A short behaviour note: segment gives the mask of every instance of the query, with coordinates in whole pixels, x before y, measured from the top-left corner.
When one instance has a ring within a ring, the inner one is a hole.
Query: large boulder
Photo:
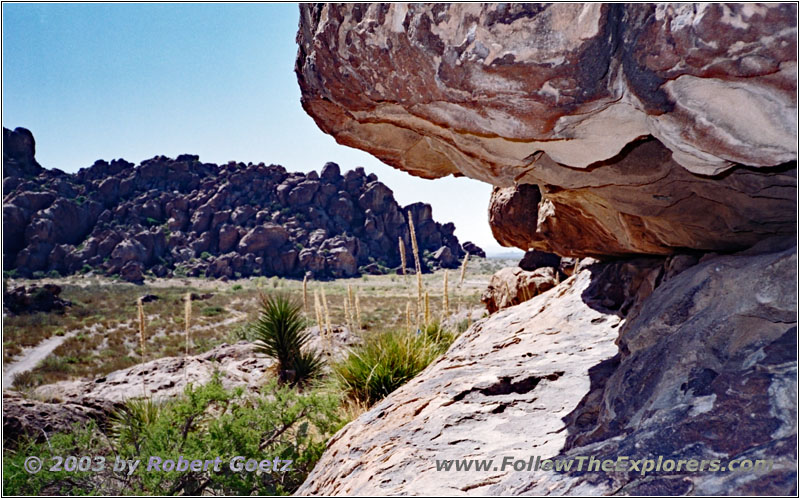
[[[89,380],[65,381],[39,387],[35,391],[36,397],[42,400],[79,400],[85,398],[105,400],[115,403],[126,401],[133,394],[141,395],[143,392],[154,399],[166,399],[183,393],[187,384],[201,385],[210,382],[216,373],[220,373],[220,381],[225,388],[243,387],[254,390],[262,384],[266,373],[274,362],[269,358],[255,355],[252,344],[245,342],[239,342],[235,344],[223,344],[197,356],[179,357],[167,357],[150,361]]]
[[[531,271],[527,271],[517,267],[507,267],[493,274],[486,289],[481,296],[481,300],[486,306],[490,315],[500,310],[524,302],[556,286],[560,280],[556,268],[544,267]]]
[[[687,268],[678,261],[653,259],[588,266],[549,292],[475,323],[446,353],[414,379],[388,396],[337,433],[297,495],[663,495],[793,495],[797,487],[796,450],[796,251],[794,247],[784,251],[713,257]],[[528,470],[530,457],[565,459],[592,456],[601,461],[626,456],[631,460],[672,460],[672,469],[642,474],[642,468],[603,473],[578,470],[575,459],[569,471]],[[764,460],[772,465],[739,473],[708,471],[708,463],[716,459],[719,466],[743,459]],[[453,460],[492,460],[492,471],[456,470]],[[707,460],[705,471],[674,471],[676,460]],[[511,464],[522,459],[524,466],[515,471]],[[436,469],[449,461],[449,473]],[[618,298],[605,302],[611,290]],[[508,455],[513,462],[501,465]]]
[[[261,252],[268,248],[272,248],[276,250],[288,240],[289,236],[288,231],[279,225],[273,224],[265,224],[253,228],[239,241],[238,250],[241,254]]]
[[[33,135],[29,130],[19,127],[12,131],[4,127],[3,130],[3,178],[10,177],[30,177],[38,175],[43,168],[35,161],[35,141]]]
[[[576,256],[668,254],[685,249],[736,250],[752,245],[768,234],[794,232],[795,219],[797,137],[796,5],[648,4],[349,4],[304,4],[301,9],[296,68],[304,108],[338,143],[368,151],[391,166],[428,179],[460,174],[502,187],[537,183],[543,198],[519,213],[536,227],[518,246]]]
[[[22,286],[17,287],[11,290],[4,290],[3,297],[3,307],[13,314],[31,313],[40,312],[63,312],[66,307],[71,306],[72,303],[59,297],[62,291],[61,287],[53,284],[46,284],[41,287],[34,285],[28,287]]]
[[[100,427],[104,428],[110,414],[121,405],[107,400],[85,397],[81,398],[61,399],[56,402],[44,402],[40,400],[25,398],[22,394],[12,391],[3,391],[3,431],[4,447],[14,448],[22,440],[26,438],[41,442],[47,442],[51,434],[58,433],[69,433],[74,431],[75,425],[83,427],[91,422],[97,423]]]

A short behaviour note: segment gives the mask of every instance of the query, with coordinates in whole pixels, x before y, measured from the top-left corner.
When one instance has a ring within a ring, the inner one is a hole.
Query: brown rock
[[[279,225],[268,223],[254,228],[247,233],[240,241],[238,245],[238,250],[240,254],[260,252],[268,248],[272,248],[276,249],[283,245],[289,238],[289,234],[284,228]]]
[[[158,400],[182,394],[187,383],[191,383],[195,386],[209,382],[217,371],[221,374],[220,381],[227,390],[241,385],[255,391],[265,380],[265,373],[273,363],[271,359],[255,354],[250,343],[240,342],[232,345],[224,344],[199,355],[187,357],[167,357],[155,360],[117,371],[96,379],[68,381],[42,386],[35,390],[36,396],[43,399],[57,398],[63,400],[87,398],[99,399],[114,402],[121,402],[135,394],[140,395],[145,386],[148,395]]]
[[[553,267],[557,269],[560,269],[562,259],[557,255],[535,250],[528,250],[518,264],[518,265],[522,270],[529,271],[533,271],[542,267]]]
[[[647,140],[631,146],[619,156],[588,170],[565,171],[543,158],[533,170],[548,187],[543,187],[541,202],[528,187],[495,189],[490,207],[490,223],[496,238],[502,245],[553,252],[563,256],[622,256],[636,253],[669,254],[684,248],[731,251],[748,247],[770,235],[795,233],[796,170],[794,165],[764,170],[737,167],[718,177],[705,177],[692,174],[671,159],[671,153],[657,141]]]
[[[492,314],[500,310],[526,301],[552,288],[558,284],[558,275],[555,269],[550,267],[543,267],[533,271],[525,271],[518,267],[507,267],[495,273],[491,278],[488,286],[481,296],[481,301],[486,305],[488,312]]]
[[[219,251],[222,253],[226,253],[235,248],[238,240],[238,230],[234,225],[224,224],[219,228],[218,241]]]
[[[532,234],[536,234],[537,224],[537,212],[539,203],[541,199],[541,194],[538,186],[527,184],[503,188],[497,187],[493,189],[489,207],[489,223],[495,240],[503,246],[516,247],[527,251],[531,245]]]
[[[45,442],[55,433],[68,433],[73,431],[75,425],[84,426],[93,420],[102,428],[111,412],[115,409],[115,404],[109,401],[86,398],[59,399],[55,402],[46,402],[26,398],[16,392],[6,390],[3,394],[3,430],[4,446],[14,448],[22,437],[29,437],[40,442]]]
[[[538,221],[534,235],[521,246],[570,255],[670,254],[678,249],[735,250],[749,246],[768,233],[794,232],[796,185],[796,5],[776,5],[560,4],[340,5],[302,6],[296,69],[304,108],[322,129],[343,144],[368,151],[390,165],[428,179],[461,174],[506,188],[518,183],[542,186],[542,207],[526,209],[525,216]],[[631,156],[625,147],[649,135],[655,145]]]
[[[329,251],[331,252],[326,258],[326,266],[332,276],[337,277],[352,277],[358,273],[357,262],[351,251],[344,247],[337,247]]]

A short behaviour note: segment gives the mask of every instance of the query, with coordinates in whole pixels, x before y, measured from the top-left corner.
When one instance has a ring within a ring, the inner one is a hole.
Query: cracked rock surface
[[[420,495],[707,494],[793,494],[796,489],[796,353],[796,248],[775,252],[753,250],[748,254],[691,259],[650,259],[593,265],[541,295],[476,323],[437,362],[339,432],[298,494],[351,495]],[[437,472],[435,459],[493,459],[496,466],[506,455],[521,459],[592,455],[606,459],[622,455],[643,459],[659,455],[675,459],[773,459],[772,470],[748,473],[658,473],[643,478],[634,471],[614,473],[560,473],[505,470]]]

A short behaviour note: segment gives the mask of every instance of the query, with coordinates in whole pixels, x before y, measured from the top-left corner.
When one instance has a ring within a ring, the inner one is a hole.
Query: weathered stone
[[[482,258],[486,258],[486,254],[484,250],[471,241],[465,241],[462,246],[463,250],[473,256]]]
[[[535,250],[531,250],[526,252],[522,259],[518,265],[522,270],[529,271],[533,271],[542,267],[551,267],[559,269],[561,264],[561,257],[555,254],[543,252]]]
[[[321,5],[302,5],[296,68],[304,109],[341,144],[366,150],[388,164],[424,178],[464,175],[502,187],[534,183],[542,187],[542,206],[526,208],[521,216],[536,224],[535,236],[516,246],[578,256],[668,254],[686,248],[705,250],[741,250],[768,234],[794,232],[796,205],[796,6],[788,4],[764,5],[579,4]],[[524,233],[522,224],[505,222],[507,227]]]
[[[254,228],[245,235],[240,241],[238,247],[240,253],[255,253],[260,252],[268,248],[272,248],[276,249],[281,246],[288,240],[289,236],[288,232],[283,227],[273,224],[265,224]]]
[[[488,286],[481,296],[481,301],[486,305],[488,312],[492,314],[500,310],[526,301],[552,288],[558,284],[558,275],[555,268],[549,267],[542,267],[532,271],[527,271],[517,267],[507,267],[495,273],[491,278]]]
[[[796,265],[795,247],[781,252],[712,257],[664,280],[669,263],[658,259],[591,265],[548,292],[475,323],[451,348],[420,375],[371,408],[333,437],[326,451],[297,495],[546,495],[679,494],[730,495],[745,494],[792,495],[796,488]],[[738,473],[667,471],[643,475],[637,470],[601,473],[582,471],[555,472],[500,469],[504,457],[566,458],[592,455],[601,460],[627,456],[631,459],[719,459],[723,465],[734,459],[772,460],[772,468]],[[483,473],[468,471],[437,472],[437,460],[492,459],[499,469]],[[627,319],[621,309],[602,306],[611,277],[618,276],[622,295],[630,297]]]
[[[36,177],[5,177],[4,182],[4,270],[17,270],[23,277],[54,270],[70,274],[91,267],[110,275],[118,275],[124,266],[135,259],[142,266],[128,266],[127,278],[138,279],[139,270],[164,276],[179,265],[191,276],[205,275],[230,278],[265,274],[291,276],[310,270],[319,278],[333,277],[326,269],[326,250],[345,247],[359,267],[373,261],[379,270],[398,266],[395,240],[399,236],[407,238],[407,223],[390,190],[362,168],[342,174],[337,164],[326,164],[320,176],[316,172],[290,173],[278,165],[230,163],[220,166],[200,162],[196,156],[182,155],[175,160],[161,156],[143,161],[138,167],[123,160],[99,161],[73,175],[54,170],[39,169]],[[418,229],[426,266],[438,264],[427,256],[443,246],[460,259],[461,250],[452,224],[439,224],[430,219],[430,207],[420,203],[410,208],[421,217]],[[345,257],[331,259],[332,269],[352,274],[351,260]],[[11,172],[18,158],[4,155],[4,167]],[[124,240],[135,241],[142,247],[123,244],[115,255],[111,253]],[[326,239],[333,239],[323,248]]]
[[[26,437],[39,442],[47,442],[51,435],[58,433],[71,433],[76,425],[82,427],[91,422],[97,423],[103,429],[109,415],[116,407],[114,403],[109,401],[86,398],[80,398],[60,399],[56,402],[45,402],[38,400],[26,398],[18,392],[10,391],[3,391],[3,424],[4,446],[14,448],[22,438]]]
[[[70,400],[86,398],[99,399],[114,402],[122,402],[130,398],[132,394],[141,395],[144,388],[147,395],[157,400],[176,396],[183,393],[187,383],[198,385],[209,382],[217,370],[221,374],[220,380],[224,388],[229,389],[240,386],[255,390],[265,381],[265,374],[273,363],[271,359],[255,354],[250,343],[240,342],[232,345],[224,344],[202,354],[186,357],[167,357],[155,360],[117,371],[95,379],[66,381],[39,387],[35,392],[38,398],[45,400],[51,399]]]
[[[29,287],[21,286],[11,290],[4,291],[3,296],[3,307],[8,310],[11,314],[18,314],[40,312],[61,312],[72,303],[59,297],[62,290],[59,286],[52,284],[46,284],[40,287],[33,285]]]

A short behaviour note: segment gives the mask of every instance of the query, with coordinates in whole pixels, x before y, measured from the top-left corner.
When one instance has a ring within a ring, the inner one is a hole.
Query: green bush
[[[305,348],[312,336],[305,329],[305,321],[302,315],[302,306],[282,295],[274,296],[259,294],[261,310],[258,318],[251,326],[256,342],[255,350],[277,360],[279,381],[293,385],[298,384],[303,385],[320,374],[322,366],[322,358],[316,351]]]
[[[216,305],[212,306],[208,306],[201,309],[201,314],[208,317],[212,317],[217,316],[222,314],[226,311],[224,307]]]
[[[207,385],[196,387],[188,386],[183,396],[163,403],[142,399],[131,400],[112,418],[106,436],[93,424],[77,427],[73,432],[48,435],[48,441],[39,443],[25,439],[13,450],[4,450],[3,470],[3,495],[87,495],[287,495],[293,493],[303,482],[324,451],[327,440],[346,423],[339,409],[340,398],[327,390],[313,389],[301,393],[273,381],[262,388],[258,394],[245,396],[242,388],[226,391],[216,377]],[[105,456],[105,470],[98,472],[51,472],[46,469],[35,475],[26,474],[23,467],[25,458],[32,455],[40,457],[48,467],[51,463],[50,456]],[[146,471],[149,456],[157,456],[163,459],[210,460],[221,457],[220,470]],[[291,459],[290,470],[261,472],[235,471],[230,468],[231,459],[237,456],[258,461],[280,459],[284,464]],[[141,461],[132,476],[126,477],[128,470],[114,472],[113,467],[116,457]]]
[[[380,333],[370,337],[362,344],[353,349],[344,360],[333,365],[333,372],[342,390],[353,400],[370,405],[374,404],[416,376],[438,356],[446,350],[454,338],[452,334],[445,332],[437,325],[417,334],[395,331]]]

